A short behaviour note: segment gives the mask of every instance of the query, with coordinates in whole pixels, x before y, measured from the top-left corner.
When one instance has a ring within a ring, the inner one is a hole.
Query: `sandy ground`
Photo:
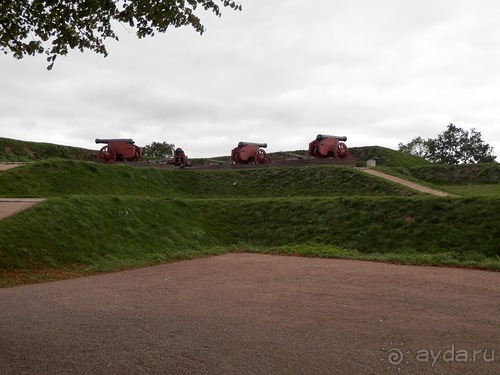
[[[14,162],[10,163],[0,163],[0,171],[8,170],[9,169],[24,165],[26,163],[17,162]]]
[[[43,199],[35,198],[0,198],[0,220],[30,207],[37,203],[43,201]],[[6,170],[24,165],[26,163],[0,163],[0,171],[4,171]]]
[[[400,184],[411,188],[412,189],[425,193],[438,196],[448,196],[448,193],[429,188],[425,186],[412,182],[390,175],[373,169],[363,168],[358,168],[363,172],[383,178]]]
[[[0,374],[334,374],[500,374],[500,274],[491,272],[442,268],[399,266],[379,263],[339,260],[312,259],[251,254],[229,254],[221,256],[91,277],[0,290]],[[41,201],[37,199],[2,199],[0,203],[0,219]]]
[[[43,201],[43,199],[35,198],[0,198],[0,220],[30,207],[37,203]]]
[[[369,262],[304,258],[235,253],[134,270],[42,284],[0,289],[0,369],[2,374],[410,374],[500,374],[500,273],[444,268],[402,266]]]

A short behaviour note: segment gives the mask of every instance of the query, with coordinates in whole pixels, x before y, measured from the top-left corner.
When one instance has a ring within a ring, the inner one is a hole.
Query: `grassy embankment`
[[[97,152],[92,150],[68,146],[51,144],[51,143],[30,142],[0,137],[0,162],[25,162],[43,160],[49,158],[60,158],[78,160],[96,161],[97,157]]]
[[[0,258],[1,286],[40,281],[129,268],[232,251],[248,251],[266,253],[373,260],[410,264],[458,266],[500,270],[498,210],[500,206],[499,184],[494,182],[499,173],[498,167],[480,184],[492,187],[492,193],[472,196],[462,188],[454,186],[457,197],[441,198],[426,196],[355,170],[341,167],[273,168],[227,171],[165,170],[117,165],[109,166],[88,162],[65,160],[52,160],[34,163],[0,173],[0,197],[47,197],[46,201],[24,212],[0,221]],[[414,177],[420,167],[408,167]],[[440,186],[453,187],[439,180]]]

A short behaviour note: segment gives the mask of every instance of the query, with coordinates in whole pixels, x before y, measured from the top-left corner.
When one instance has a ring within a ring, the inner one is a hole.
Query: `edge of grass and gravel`
[[[352,151],[362,156],[379,156],[382,166],[376,169],[455,195],[447,198],[432,197],[350,168],[335,166],[318,166],[283,168],[264,168],[221,171],[139,168],[123,165],[102,165],[92,162],[63,159],[51,159],[38,161],[0,173],[0,197],[46,197],[46,201],[0,222],[0,287],[62,279],[140,267],[237,251],[315,257],[352,259],[407,264],[473,268],[500,271],[500,236],[497,215],[500,205],[499,164],[464,166],[434,166],[385,148],[371,147]]]
[[[68,197],[50,198],[19,214],[0,221],[0,261],[2,271],[1,286],[141,267],[184,259],[225,253],[237,249],[241,251],[380,261],[395,263],[479,268],[496,271],[500,270],[500,254],[497,246],[500,234],[495,222],[498,210],[498,200],[490,198],[378,197],[306,197],[237,199],[233,198],[194,199],[73,195]]]

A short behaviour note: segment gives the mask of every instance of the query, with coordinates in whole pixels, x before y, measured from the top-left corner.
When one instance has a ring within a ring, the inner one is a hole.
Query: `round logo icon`
[[[404,359],[404,355],[402,351],[400,349],[396,348],[391,348],[389,351],[388,358],[388,362],[393,365],[397,365],[401,364]]]

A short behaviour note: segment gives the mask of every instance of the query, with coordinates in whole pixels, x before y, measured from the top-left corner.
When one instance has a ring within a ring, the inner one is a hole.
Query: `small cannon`
[[[187,155],[185,153],[182,149],[183,148],[176,148],[173,152],[173,164],[176,166],[184,167],[185,166],[190,166]]]
[[[251,163],[260,164],[267,164],[268,161],[266,152],[262,148],[267,148],[267,143],[239,142],[237,147],[233,148],[231,152],[231,162],[239,164],[247,164]]]
[[[141,156],[141,147],[135,146],[135,142],[131,139],[100,139],[98,138],[94,140],[96,144],[107,143],[107,145],[103,146],[100,150],[98,156],[98,161],[101,163],[114,163],[117,161],[127,161],[134,162],[138,160]]]
[[[349,158],[347,147],[344,142],[347,140],[347,136],[338,136],[322,134],[318,134],[315,140],[314,140],[309,143],[309,147],[308,154],[317,158],[326,158],[331,157],[341,159],[345,159]]]

